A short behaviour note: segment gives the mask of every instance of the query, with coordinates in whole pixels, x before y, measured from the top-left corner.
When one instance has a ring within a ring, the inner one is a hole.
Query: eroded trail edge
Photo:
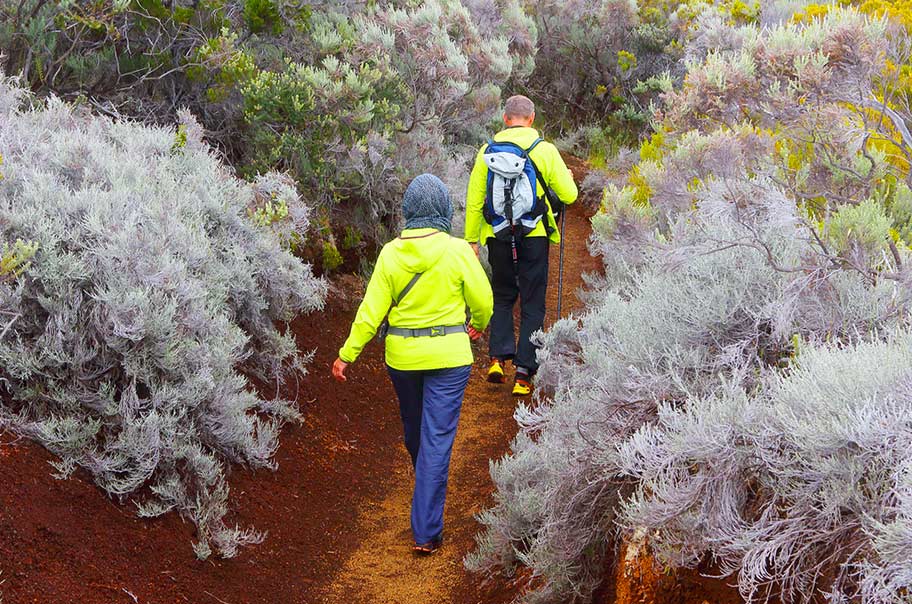
[[[445,517],[445,546],[432,557],[420,558],[411,554],[409,520],[412,480],[410,464],[402,446],[397,452],[399,458],[392,473],[379,479],[389,482],[388,494],[383,500],[364,504],[359,514],[356,549],[342,564],[339,572],[319,592],[320,601],[327,603],[406,603],[421,601],[488,604],[511,601],[517,588],[508,584],[481,586],[477,577],[467,575],[463,567],[463,558],[471,549],[479,526],[473,517],[490,503],[493,489],[488,470],[489,460],[499,458],[507,451],[517,428],[512,417],[516,402],[510,393],[509,385],[493,385],[484,381],[486,366],[486,342],[476,347],[476,361],[466,394],[453,453]],[[581,199],[568,213],[565,228],[564,284],[562,313],[566,315],[581,307],[575,292],[583,285],[582,274],[598,269],[598,261],[590,256],[586,245],[590,230],[589,218],[593,211],[592,200]],[[548,306],[548,325],[556,319],[559,252],[554,245],[550,259]],[[580,181],[584,175],[582,164],[570,164]],[[390,422],[398,421],[391,407]]]

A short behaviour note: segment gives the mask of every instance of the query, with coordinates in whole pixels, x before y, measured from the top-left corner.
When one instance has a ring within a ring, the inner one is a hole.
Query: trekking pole
[[[511,242],[511,251],[514,273],[514,278],[518,284],[519,279],[518,272],[518,253],[516,239],[516,227],[513,220],[512,193],[512,189],[515,179],[511,179],[505,186],[504,191],[504,205],[505,215],[510,226]]]
[[[562,297],[563,279],[564,253],[564,229],[566,213],[569,207],[565,206],[561,214],[559,230],[560,234],[559,259],[558,291],[557,306],[557,321],[561,318]]]

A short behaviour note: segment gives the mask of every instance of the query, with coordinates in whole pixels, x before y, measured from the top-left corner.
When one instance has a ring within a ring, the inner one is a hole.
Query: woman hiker
[[[347,366],[354,362],[389,314],[385,340],[385,357],[389,374],[398,397],[406,447],[415,471],[411,521],[415,552],[425,554],[433,553],[442,544],[443,516],[450,458],[461,406],[473,359],[470,341],[480,337],[492,316],[493,300],[490,284],[474,252],[466,241],[449,236],[453,207],[447,188],[436,176],[424,174],[414,179],[406,190],[402,204],[405,227],[400,236],[383,247],[346,341],[332,367],[333,376],[344,383]],[[467,325],[466,305],[472,317]]]

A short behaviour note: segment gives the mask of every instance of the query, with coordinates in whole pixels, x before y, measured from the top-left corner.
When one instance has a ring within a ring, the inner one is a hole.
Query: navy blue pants
[[[421,544],[435,540],[443,534],[443,517],[450,459],[465,389],[469,378],[471,365],[453,368],[417,371],[403,371],[387,367],[399,400],[405,444],[415,469],[415,481],[411,513],[411,526],[415,542]]]
[[[511,243],[489,238],[487,242],[490,263],[492,268],[493,314],[490,324],[489,353],[491,357],[506,360],[512,359],[515,366],[525,368],[529,374],[534,374],[538,368],[536,353],[537,349],[530,340],[532,333],[542,329],[545,317],[549,259],[549,241],[547,237],[528,237],[517,240],[517,266],[513,267]],[[518,343],[515,335],[513,310],[518,297],[521,308]]]

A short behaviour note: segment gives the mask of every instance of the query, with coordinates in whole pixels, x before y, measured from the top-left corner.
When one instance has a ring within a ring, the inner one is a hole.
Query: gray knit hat
[[[446,232],[450,231],[453,212],[453,205],[447,188],[439,178],[431,174],[422,174],[415,178],[408,187],[403,197],[402,210],[406,229],[433,228]]]

